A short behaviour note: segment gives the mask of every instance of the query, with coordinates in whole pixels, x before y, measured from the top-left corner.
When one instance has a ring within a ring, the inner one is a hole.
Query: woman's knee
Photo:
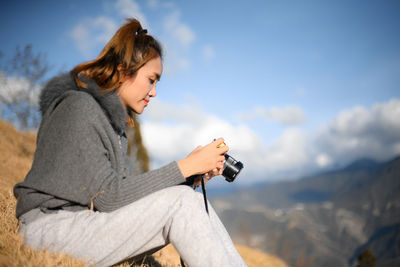
[[[197,208],[200,204],[204,203],[202,194],[193,190],[194,189],[190,187],[185,185],[180,185],[178,186],[174,186],[174,189],[176,194],[182,202],[183,205],[187,206],[187,205],[196,207]]]

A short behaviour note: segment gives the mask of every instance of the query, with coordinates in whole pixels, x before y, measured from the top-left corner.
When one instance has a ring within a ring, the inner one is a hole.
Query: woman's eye
[[[149,79],[150,83],[153,84],[155,83],[155,80],[153,79]]]

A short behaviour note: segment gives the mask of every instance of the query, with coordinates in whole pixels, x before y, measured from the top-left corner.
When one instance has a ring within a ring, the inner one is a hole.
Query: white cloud
[[[285,107],[272,107],[268,108],[262,107],[255,107],[252,111],[238,114],[238,118],[244,120],[251,120],[260,118],[269,121],[275,121],[282,124],[286,126],[297,125],[303,124],[306,120],[305,113],[301,107],[295,106],[287,106]]]
[[[162,41],[165,53],[165,71],[166,75],[174,74],[182,70],[186,69],[190,66],[190,62],[186,54],[188,50],[192,44],[195,40],[196,36],[193,30],[185,23],[181,20],[181,16],[180,11],[176,7],[168,8],[168,12],[163,21],[163,28],[164,32],[162,35]]]
[[[20,77],[6,77],[5,73],[0,72],[0,101],[4,103],[10,104],[14,104],[23,102],[27,101],[31,106],[38,106],[38,99],[40,92],[42,88],[42,85],[32,85],[27,79]]]
[[[145,119],[142,124],[143,136],[146,147],[149,149],[153,163],[153,167],[157,167],[167,163],[173,160],[179,160],[185,157],[193,149],[199,145],[204,145],[212,141],[213,138],[223,137],[230,148],[230,155],[246,164],[242,175],[248,177],[243,183],[255,182],[258,179],[265,178],[265,174],[271,176],[277,172],[284,171],[290,168],[300,168],[303,164],[307,163],[307,154],[306,137],[304,133],[296,129],[287,129],[277,141],[267,146],[262,141],[249,127],[244,124],[233,124],[225,120],[214,115],[205,113],[200,106],[192,103],[186,105],[180,106],[153,100],[151,107],[146,112]]]
[[[165,164],[173,160],[180,160],[198,145],[204,145],[210,142],[213,138],[224,137],[230,149],[229,154],[244,163],[245,167],[241,175],[245,177],[237,182],[242,183],[249,183],[261,180],[273,180],[283,178],[295,178],[319,169],[339,164],[347,164],[361,157],[368,157],[378,160],[385,160],[400,154],[400,99],[394,99],[388,102],[376,105],[370,109],[359,107],[341,112],[335,120],[313,133],[307,133],[297,128],[289,127],[284,130],[279,138],[268,143],[255,133],[245,124],[235,124],[214,115],[205,113],[200,105],[191,103],[183,106],[179,106],[158,101],[152,101],[152,107],[146,111],[145,119],[142,125],[144,141],[150,152],[155,167]]]
[[[393,99],[385,103],[376,104],[370,110],[360,106],[342,112],[328,125],[321,128],[315,138],[316,144],[321,151],[323,151],[333,159],[333,162],[340,163],[347,162],[362,157],[369,157],[378,160],[386,160],[396,155],[400,154],[400,99]]]
[[[117,27],[116,23],[112,20],[106,17],[99,17],[92,21],[93,28],[96,29],[94,30],[100,29],[95,37],[95,41],[100,43],[104,43],[104,44],[109,41],[117,29]]]
[[[82,24],[78,24],[80,25],[75,26],[71,33],[71,36],[75,42],[75,44],[80,52],[85,55],[87,55],[90,51],[91,46],[92,44],[89,40],[89,31],[86,26]]]
[[[255,148],[253,141],[256,137],[245,125],[233,125],[214,115],[205,113],[200,105],[190,102],[185,105],[177,106],[170,103],[166,103],[156,100],[152,100],[152,107],[146,111],[146,123],[143,125],[163,125],[163,127],[169,127],[172,129],[176,127],[180,131],[185,133],[182,137],[186,136],[189,141],[182,141],[195,146],[193,145],[205,144],[213,140],[213,138],[224,137],[230,140],[229,143],[234,145],[236,149],[243,150]],[[190,135],[187,134],[190,128]]]
[[[181,21],[180,17],[180,13],[179,10],[175,10],[169,14],[165,17],[164,24],[165,30],[177,41],[185,48],[189,47],[193,42],[195,40],[196,36],[194,32],[188,25]]]
[[[174,2],[170,2],[165,0],[147,0],[146,2],[148,7],[153,8],[151,9],[162,8],[175,8],[175,6]]]
[[[88,18],[84,19],[75,26],[70,33],[70,35],[74,41],[79,51],[87,58],[94,58],[101,50],[111,38],[118,28],[119,25],[126,22],[117,23],[113,18],[105,16],[100,16],[93,18]],[[114,6],[118,14],[125,18],[134,18],[138,19],[144,28],[149,28],[145,14],[141,10],[139,4],[133,0],[118,0]]]
[[[308,163],[309,159],[307,148],[307,137],[305,133],[298,129],[293,128],[289,128],[284,131],[279,139],[269,147],[267,149],[265,158],[270,170],[277,171],[283,170],[287,168],[299,168]]]
[[[164,39],[163,38],[162,43],[164,51],[164,60],[163,64],[164,66],[163,75],[167,75],[166,76],[177,73],[180,71],[187,69],[190,65],[190,61],[189,60],[179,47],[173,44],[174,40]]]
[[[117,29],[117,24],[111,19],[107,17],[102,16],[92,19],[86,19],[81,22],[74,27],[70,34],[70,35],[75,42],[75,44],[80,52],[87,58],[96,56],[110,39]],[[101,49],[97,49],[100,45]]]
[[[329,166],[331,163],[332,165],[332,160],[329,155],[325,154],[326,153],[322,153],[318,155],[317,156],[315,160],[318,166],[323,168]]]
[[[136,1],[132,0],[118,0],[115,5],[116,8],[119,13],[127,18],[136,18],[141,24],[143,28],[148,28],[149,26],[145,15],[141,10],[140,6],[139,5]]]
[[[189,101],[187,105],[182,105],[179,107],[171,103],[162,102],[158,99],[151,99],[151,105],[146,112],[145,116],[149,118],[154,121],[172,120],[178,122],[190,123],[197,124],[202,124],[205,115],[201,109],[198,103],[193,103],[193,101]]]

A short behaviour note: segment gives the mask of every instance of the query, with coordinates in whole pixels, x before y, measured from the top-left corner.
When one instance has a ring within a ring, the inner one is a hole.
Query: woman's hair
[[[121,74],[132,76],[139,69],[150,60],[157,57],[162,58],[162,48],[158,41],[156,40],[143,29],[139,21],[135,19],[127,19],[127,23],[120,28],[106,45],[98,57],[94,60],[77,65],[71,72],[78,86],[86,88],[88,86],[78,78],[79,73],[92,79],[104,90],[113,90],[119,87],[121,79]],[[118,69],[119,64],[122,68]]]

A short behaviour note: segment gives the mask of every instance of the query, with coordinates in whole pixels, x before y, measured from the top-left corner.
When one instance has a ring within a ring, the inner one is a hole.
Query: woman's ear
[[[123,65],[122,64],[118,64],[117,69],[119,76],[119,85],[120,85],[125,81],[126,77],[125,72],[123,68]]]
[[[121,72],[123,68],[123,65],[122,64],[118,64],[117,67],[118,72]]]

